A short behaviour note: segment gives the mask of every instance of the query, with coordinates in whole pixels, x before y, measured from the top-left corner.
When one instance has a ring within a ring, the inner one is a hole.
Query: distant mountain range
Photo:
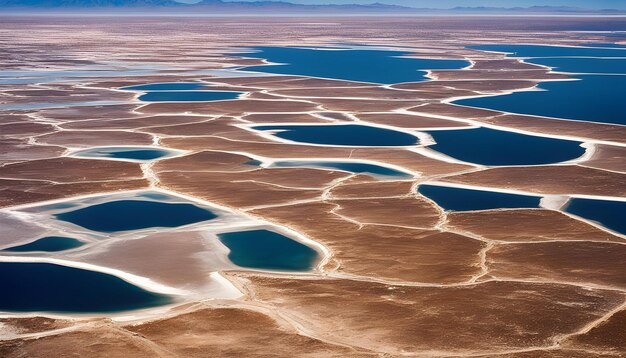
[[[85,8],[108,7],[152,7],[175,6],[186,5],[172,0],[0,0],[0,6],[7,7],[49,8]]]
[[[407,14],[407,15],[448,13],[459,14],[596,14],[626,14],[625,10],[591,10],[575,7],[551,6],[516,7],[510,8],[488,7],[457,7],[446,9],[416,8],[378,3],[366,4],[334,4],[312,5],[298,4],[281,1],[238,1],[204,0],[194,4],[188,4],[170,0],[0,0],[0,12],[40,11],[83,12],[93,9],[100,9],[110,12],[150,12],[161,13],[166,11],[173,14],[194,14],[198,15],[225,14],[324,14]]]

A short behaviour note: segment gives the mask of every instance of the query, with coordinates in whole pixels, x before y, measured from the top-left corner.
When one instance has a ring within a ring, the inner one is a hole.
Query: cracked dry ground
[[[419,19],[187,19],[10,19],[0,25],[1,59],[4,70],[28,66],[40,68],[111,63],[158,63],[178,69],[130,77],[90,77],[46,84],[0,85],[1,102],[15,104],[108,101],[127,101],[117,105],[1,111],[0,120],[0,206],[5,207],[88,194],[159,187],[215,203],[288,227],[325,246],[332,254],[317,271],[305,274],[283,274],[241,270],[222,273],[245,294],[241,299],[187,302],[151,318],[123,321],[102,317],[39,315],[1,316],[1,357],[189,357],[254,356],[301,357],[438,356],[513,357],[601,357],[626,355],[626,238],[552,209],[513,209],[447,213],[414,190],[419,183],[434,180],[539,193],[625,196],[626,126],[512,115],[445,104],[447,98],[530,88],[539,80],[565,77],[497,54],[464,49],[464,44],[484,42],[578,44],[582,39],[568,30],[595,26],[592,19]],[[402,148],[351,148],[288,144],[268,139],[244,128],[244,124],[284,122],[324,123],[358,121],[408,129],[471,126],[479,123],[531,132],[569,136],[595,145],[594,155],[582,163],[494,168],[438,160],[422,151]],[[473,66],[466,70],[432,72],[436,81],[386,86],[292,76],[226,78],[195,74],[191,70],[256,64],[260,61],[227,56],[241,46],[310,44],[321,45],[337,42],[404,45],[419,48],[418,56],[472,59]],[[245,98],[211,103],[141,103],[117,88],[131,84],[203,80],[216,84],[215,88],[250,92]],[[271,158],[354,158],[393,164],[419,174],[415,179],[380,181],[365,175],[311,168],[260,168],[246,165],[248,154]],[[153,165],[67,157],[67,149],[101,145],[153,145],[189,151],[186,155],[158,161]],[[620,19],[602,19],[605,26],[623,25]],[[601,36],[586,35],[585,41],[603,41]]]

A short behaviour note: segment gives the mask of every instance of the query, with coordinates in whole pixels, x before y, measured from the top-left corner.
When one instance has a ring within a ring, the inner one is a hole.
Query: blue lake
[[[307,246],[278,233],[267,230],[252,230],[236,232],[224,233],[218,235],[219,240],[231,250],[228,257],[234,264],[243,267],[261,269],[289,271],[306,271],[313,268],[319,258],[319,254],[314,250]]]
[[[306,167],[321,168],[336,169],[349,172],[367,174],[376,177],[405,178],[413,178],[411,174],[383,166],[365,163],[345,162],[315,161],[295,161],[280,161],[276,162],[271,166],[276,167]]]
[[[254,126],[251,128],[262,131],[276,131],[272,135],[285,139],[297,142],[316,144],[342,146],[409,146],[418,144],[419,141],[417,137],[407,133],[381,128],[371,126],[352,124],[346,124],[344,125],[266,125]]]
[[[626,59],[620,58],[573,58],[540,58],[532,59],[525,61],[530,63],[548,66],[559,72],[578,73],[607,74],[626,74]],[[602,80],[602,78],[598,76],[597,80]]]
[[[203,83],[195,82],[174,82],[170,83],[158,83],[139,85],[130,86],[119,88],[122,90],[149,91],[183,91],[196,90],[201,89],[207,87],[207,84]]]
[[[20,252],[42,251],[47,252],[54,252],[66,250],[76,248],[85,244],[79,240],[72,238],[64,237],[50,236],[41,238],[29,243],[4,249],[3,251]]]
[[[201,102],[223,100],[237,99],[243,92],[225,91],[158,91],[156,92],[148,92],[138,97],[139,100],[146,102]]]
[[[626,57],[626,51],[619,49],[611,49],[591,47],[576,47],[556,46],[512,44],[486,44],[482,45],[477,45],[467,46],[467,48],[484,51],[499,52],[507,53],[511,57]]]
[[[586,43],[581,45],[581,46],[598,47],[604,47],[613,48],[626,49],[626,45],[613,43],[599,42],[595,42],[593,43]],[[626,34],[624,35],[621,36],[626,36]]]
[[[445,210],[450,211],[460,211],[483,210],[506,208],[539,208],[540,201],[540,197],[513,194],[471,189],[457,188],[424,184],[418,187],[418,192],[432,200]]]
[[[593,199],[572,198],[566,205],[564,209],[567,212],[596,222],[607,228],[626,235],[626,202],[622,201],[599,200]]]
[[[464,99],[453,102],[460,105],[483,108],[515,113],[605,123],[626,124],[626,103],[623,99],[623,90],[626,86],[626,76],[590,75],[577,75],[578,81],[569,81],[547,82],[540,83],[538,87],[544,91],[528,91],[496,96]]]
[[[558,71],[572,73],[593,73],[584,75],[572,74],[572,77],[579,80],[571,81],[543,82],[538,85],[539,91],[527,91],[487,97],[462,99],[453,103],[460,105],[497,110],[506,112],[614,124],[626,124],[626,103],[623,99],[623,90],[626,86],[626,60],[615,57],[626,57],[626,50],[588,47],[569,47],[526,45],[480,45],[469,48],[510,53],[515,57],[532,57],[526,62],[554,67]],[[607,58],[590,58],[585,56],[609,57]]]
[[[474,129],[452,130],[432,131],[428,132],[435,140],[436,144],[428,147],[451,157],[467,162],[484,165],[535,165],[555,163],[577,158],[584,154],[585,149],[581,147],[579,142],[526,135],[512,132],[502,131],[482,127]]]
[[[217,218],[217,215],[206,209],[188,203],[165,203],[141,200],[119,200],[93,205],[72,211],[56,214],[56,218],[78,225],[93,231],[110,232],[133,230],[155,227],[176,227]]]
[[[94,157],[105,158],[128,159],[137,160],[144,160],[146,161],[161,158],[172,154],[172,152],[164,149],[129,147],[104,147],[100,148],[92,148],[75,152],[74,155],[78,157],[83,157],[90,158]]]
[[[254,47],[251,52],[236,54],[235,55],[269,60],[277,65],[248,66],[241,69],[243,70],[288,75],[295,75],[386,84],[405,82],[415,82],[428,80],[425,70],[446,69],[461,69],[471,64],[464,60],[422,59],[402,57],[412,54],[411,52],[367,49],[308,48],[288,47]]]
[[[166,296],[144,290],[112,275],[53,264],[43,263],[24,263],[0,262],[0,284],[4,293],[0,296],[0,311],[38,311],[94,313],[99,312],[113,312],[151,307],[170,303],[171,299]]]

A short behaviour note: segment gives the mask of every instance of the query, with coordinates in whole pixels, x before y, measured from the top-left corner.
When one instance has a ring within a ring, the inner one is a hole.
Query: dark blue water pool
[[[377,165],[365,163],[345,162],[313,161],[295,161],[279,161],[274,163],[273,166],[278,167],[307,167],[336,169],[354,173],[362,173],[377,176],[399,178],[410,178],[413,176],[408,173]]]
[[[485,44],[483,45],[478,45],[466,46],[469,48],[483,51],[502,52],[509,54],[510,57],[624,57],[626,52],[620,49],[612,49],[589,47],[575,47],[557,46],[535,45],[513,44]]]
[[[620,58],[537,58],[525,61],[530,63],[548,66],[559,72],[578,73],[609,74],[617,74],[626,73],[626,59]],[[602,80],[602,78],[598,76],[597,80]]]
[[[139,100],[147,102],[200,102],[222,100],[237,99],[243,92],[223,91],[160,91],[158,92],[148,92],[138,97]]]
[[[463,99],[453,102],[456,104],[515,113],[614,124],[626,124],[626,103],[623,99],[623,90],[626,84],[626,60],[615,57],[626,57],[626,50],[617,48],[569,47],[529,45],[478,45],[469,48],[510,53],[511,57],[532,57],[526,62],[554,67],[558,71],[572,73],[592,73],[592,75],[571,75],[578,81],[543,82],[538,85],[539,91],[526,91],[488,97]],[[583,56],[607,57],[609,58],[591,58]]]
[[[433,131],[428,132],[435,140],[436,144],[428,147],[462,161],[485,165],[537,165],[561,162],[577,158],[584,154],[585,149],[581,147],[579,142],[526,135],[512,132],[502,131],[482,127],[473,129]]]
[[[609,229],[613,230],[622,234],[626,234],[626,202],[620,201],[600,200],[592,199],[572,198],[565,207],[565,211],[596,222]]]
[[[250,160],[244,163],[246,165],[255,166],[259,166],[263,163],[262,162],[258,160],[253,159],[251,160]]]
[[[55,215],[58,219],[70,222],[91,230],[103,232],[112,232],[134,230],[155,227],[175,227],[213,219],[218,216],[206,209],[188,203],[167,203],[139,200],[118,200],[90,206],[76,210]]]
[[[464,99],[453,102],[457,104],[467,106],[484,108],[516,113],[605,123],[626,124],[626,103],[623,99],[623,90],[626,86],[626,76],[595,75],[575,75],[580,80],[576,81],[542,82],[538,87],[544,91],[534,91],[516,92],[511,94],[487,97]]]
[[[190,82],[174,82],[170,83],[158,83],[139,85],[123,87],[122,90],[148,91],[177,91],[194,90],[201,89],[207,87],[206,83]]]
[[[307,246],[278,233],[266,230],[251,230],[238,232],[224,233],[218,235],[219,240],[231,250],[228,257],[237,266],[259,269],[279,270],[290,271],[304,271],[312,269],[319,258],[319,254],[314,250]]]
[[[0,262],[0,284],[3,292],[0,296],[0,311],[22,311],[83,312],[110,312],[137,309],[161,305],[170,303],[171,299],[166,296],[146,291],[112,275],[53,264],[43,263],[20,263]]]
[[[434,201],[445,210],[450,211],[460,211],[483,210],[506,208],[538,208],[540,203],[540,197],[513,194],[478,190],[430,185],[425,184],[418,187],[418,192]]]
[[[598,47],[606,47],[613,48],[626,49],[626,45],[613,43],[601,42],[595,42],[593,43],[586,43],[581,45],[581,46]],[[622,35],[622,36],[626,36],[626,35]]]
[[[92,148],[76,152],[74,155],[78,157],[85,157],[89,158],[93,157],[114,158],[121,159],[146,160],[152,160],[164,157],[172,154],[172,152],[163,149],[149,148],[123,147],[105,147],[101,148]]]
[[[410,134],[387,129],[370,126],[353,124],[347,124],[343,125],[269,125],[253,126],[252,128],[262,131],[276,131],[273,135],[285,139],[297,142],[327,145],[346,146],[408,146],[418,144],[418,138]]]
[[[29,243],[4,249],[3,251],[22,252],[38,251],[53,252],[66,250],[76,248],[85,244],[79,240],[73,238],[53,236],[41,238]]]
[[[289,75],[296,75],[387,84],[424,81],[428,79],[424,70],[447,69],[460,69],[470,65],[468,61],[462,60],[422,59],[401,57],[412,54],[410,52],[381,50],[359,49],[338,49],[283,47],[254,47],[252,52],[237,54],[241,56],[265,59],[278,65],[254,66],[244,67],[243,70]]]

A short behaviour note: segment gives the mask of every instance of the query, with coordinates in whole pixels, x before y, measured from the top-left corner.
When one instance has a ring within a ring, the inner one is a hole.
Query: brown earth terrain
[[[12,214],[27,206],[101,193],[121,193],[141,189],[158,189],[212,204],[298,234],[320,245],[323,256],[316,268],[302,273],[264,271],[207,264],[215,253],[200,230],[193,227],[146,232],[59,257],[118,269],[165,285],[182,286],[199,294],[165,307],[117,314],[1,313],[0,318],[0,357],[620,357],[626,354],[626,236],[565,212],[560,208],[507,209],[449,212],[416,191],[418,184],[432,181],[553,195],[626,196],[625,126],[510,114],[449,104],[452,97],[503,93],[531,88],[542,80],[565,79],[569,77],[495,53],[467,49],[466,45],[484,43],[528,43],[566,45],[617,40],[594,33],[578,33],[574,30],[612,30],[626,28],[623,18],[374,17],[284,18],[112,18],[2,17],[0,24],[0,64],[4,71],[43,69],[71,70],[94,65],[125,67],[125,76],[92,75],[56,81],[43,80],[0,84],[0,249],[50,233],[50,229]],[[356,122],[407,131],[434,128],[461,128],[488,125],[540,135],[567,137],[589,144],[593,155],[565,164],[492,167],[459,162],[430,151],[427,135],[417,146],[396,148],[331,146],[284,142],[250,129],[249,125],[275,123],[351,123]],[[234,56],[243,47],[357,43],[414,48],[412,56],[471,60],[470,69],[430,71],[431,81],[386,85],[290,75],[236,75],[223,69],[264,63],[259,60]],[[119,87],[149,83],[203,81],[217,89],[247,92],[241,99],[210,102],[143,103]],[[329,168],[273,167],[267,164],[284,158],[349,160],[395,166],[411,175],[386,178]],[[73,158],[72,151],[97,146],[154,146],[181,151],[176,156],[146,163],[108,159]],[[210,271],[219,270],[222,277],[241,292],[239,299],[214,298],[206,294]],[[138,67],[147,64],[158,68],[147,74]]]

